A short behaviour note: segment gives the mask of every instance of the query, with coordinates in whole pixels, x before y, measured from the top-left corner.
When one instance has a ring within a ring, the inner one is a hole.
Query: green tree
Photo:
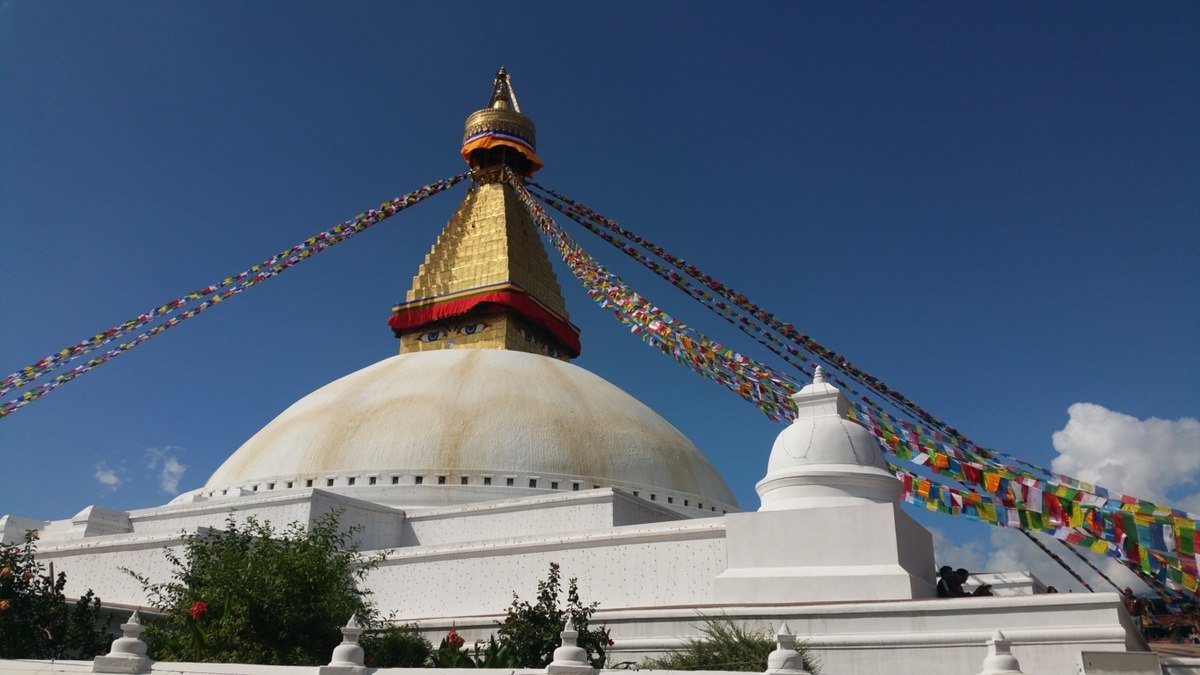
[[[174,568],[173,581],[157,583],[126,569],[142,583],[154,606],[162,612],[162,620],[148,624],[145,636],[152,658],[164,660],[290,665],[316,665],[327,663],[333,648],[341,641],[340,627],[356,612],[362,625],[371,626],[376,619],[373,606],[358,585],[366,573],[377,565],[383,554],[369,558],[360,553],[353,538],[360,528],[339,529],[340,511],[317,518],[309,528],[294,522],[278,533],[270,523],[249,518],[240,526],[230,514],[224,530],[184,536],[182,556],[167,550],[166,555]]]
[[[521,667],[542,668],[552,662],[554,650],[561,644],[560,635],[569,616],[579,634],[577,645],[587,651],[589,659],[597,667],[603,666],[607,647],[613,645],[606,628],[589,629],[589,621],[599,603],[581,604],[575,577],[568,580],[566,607],[560,606],[561,580],[560,566],[551,562],[547,579],[538,582],[537,604],[521,601],[515,592],[513,602],[506,611],[506,617],[497,632],[500,647],[506,649]]]
[[[767,669],[768,656],[776,647],[776,642],[764,633],[752,632],[726,616],[704,618],[704,625],[701,629],[702,637],[689,639],[683,648],[670,652],[662,657],[648,659],[642,663],[642,669],[669,670],[705,670],[763,672]],[[802,656],[805,670],[811,673],[818,673],[819,665],[814,657],[800,644],[795,648]]]
[[[45,573],[42,565],[35,560],[37,533],[29,530],[21,544],[0,545],[0,658],[13,659],[19,658],[50,659],[73,658],[88,659],[106,651],[111,638],[107,632],[109,619],[100,622],[100,600],[90,590],[72,606],[68,603],[63,592],[66,582],[66,573]]]

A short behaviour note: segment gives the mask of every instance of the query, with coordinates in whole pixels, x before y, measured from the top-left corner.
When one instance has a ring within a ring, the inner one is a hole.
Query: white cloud
[[[177,456],[185,450],[180,446],[165,446],[148,448],[145,452],[145,467],[151,470],[157,470],[159,483],[161,490],[169,494],[177,494],[179,482],[186,471],[187,466],[178,461]]]
[[[165,459],[159,475],[160,486],[163,491],[169,494],[177,494],[179,482],[186,470],[186,466],[173,457]]]
[[[1170,502],[1166,495],[1173,489],[1195,485],[1200,465],[1200,420],[1193,418],[1170,420],[1154,418],[1143,420],[1090,403],[1075,403],[1068,408],[1069,419],[1065,427],[1053,434],[1053,446],[1059,454],[1052,462],[1053,470],[1114,490],[1156,502]],[[1200,493],[1173,500],[1200,506]]]
[[[95,467],[94,477],[101,485],[110,490],[114,490],[118,488],[122,481],[118,473],[102,463]]]
[[[977,570],[982,568],[984,564],[984,555],[980,542],[973,540],[968,541],[962,544],[957,544],[948,537],[942,530],[932,527],[927,527],[932,536],[936,565],[940,567],[946,565],[956,568],[966,568],[970,570]]]

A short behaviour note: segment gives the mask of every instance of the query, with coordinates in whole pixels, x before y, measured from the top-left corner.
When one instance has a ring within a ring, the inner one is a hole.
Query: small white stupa
[[[934,597],[932,535],[900,509],[901,484],[887,469],[877,440],[864,428],[846,417],[851,406],[839,390],[827,382],[823,370],[817,367],[813,382],[792,396],[798,405],[796,419],[778,435],[769,458],[767,475],[755,486],[762,502],[758,514],[728,514],[727,521],[729,568],[715,579],[717,601],[754,596],[761,601],[892,600]]]

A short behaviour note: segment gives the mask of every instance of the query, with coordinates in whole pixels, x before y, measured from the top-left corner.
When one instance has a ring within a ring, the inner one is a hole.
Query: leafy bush
[[[58,659],[67,658],[89,659],[107,651],[111,639],[107,630],[112,617],[100,622],[100,599],[90,590],[71,607],[67,602],[63,591],[66,581],[66,573],[44,573],[44,567],[35,560],[36,532],[28,531],[22,544],[0,545],[0,659]]]
[[[599,667],[604,665],[606,648],[612,644],[607,628],[589,629],[588,623],[598,604],[583,605],[579,599],[576,578],[568,579],[567,602],[565,608],[558,605],[561,586],[560,566],[551,562],[547,579],[538,583],[537,603],[532,605],[527,601],[521,601],[516,594],[498,631],[500,648],[508,648],[518,667],[543,668],[553,660],[553,652],[561,643],[560,635],[566,621],[569,616],[579,634],[578,646],[584,649],[593,665]]]
[[[510,669],[522,667],[513,655],[508,646],[500,646],[494,635],[490,636],[488,642],[476,641],[472,652],[462,650],[465,641],[455,630],[451,630],[432,654],[431,661],[435,668],[506,668]]]
[[[309,529],[295,522],[279,533],[268,523],[249,518],[240,526],[230,514],[223,531],[184,536],[182,557],[168,550],[165,554],[174,568],[173,581],[158,584],[126,569],[141,582],[163,619],[148,625],[145,635],[152,659],[165,660],[286,665],[317,665],[327,663],[334,647],[341,641],[340,627],[355,613],[363,625],[371,626],[375,619],[374,609],[357,585],[383,555],[368,558],[360,554],[352,538],[360,528],[339,531],[339,511],[317,518]]]
[[[367,632],[359,639],[365,653],[365,664],[370,667],[381,668],[417,668],[429,665],[432,653],[432,646],[426,638],[416,631],[414,626],[390,626],[382,630]]]
[[[704,637],[697,639],[689,639],[682,649],[673,651],[661,657],[648,659],[642,663],[642,669],[681,670],[720,670],[727,671],[764,672],[767,668],[768,655],[776,648],[776,643],[764,633],[753,633],[726,616],[704,618],[704,626],[700,629]],[[802,655],[805,670],[811,673],[818,673],[818,664],[805,648],[797,644],[796,650]]]

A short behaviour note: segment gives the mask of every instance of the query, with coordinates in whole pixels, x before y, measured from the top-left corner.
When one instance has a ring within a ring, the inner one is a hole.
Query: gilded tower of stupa
[[[400,353],[462,348],[515,350],[545,355],[566,360],[580,354],[579,330],[569,321],[561,291],[536,228],[511,187],[503,180],[505,168],[523,180],[544,166],[536,153],[536,134],[533,122],[521,112],[508,73],[502,67],[496,77],[488,106],[467,117],[461,154],[472,169],[472,187],[420,266],[404,302],[394,308],[389,324],[400,341]]]

